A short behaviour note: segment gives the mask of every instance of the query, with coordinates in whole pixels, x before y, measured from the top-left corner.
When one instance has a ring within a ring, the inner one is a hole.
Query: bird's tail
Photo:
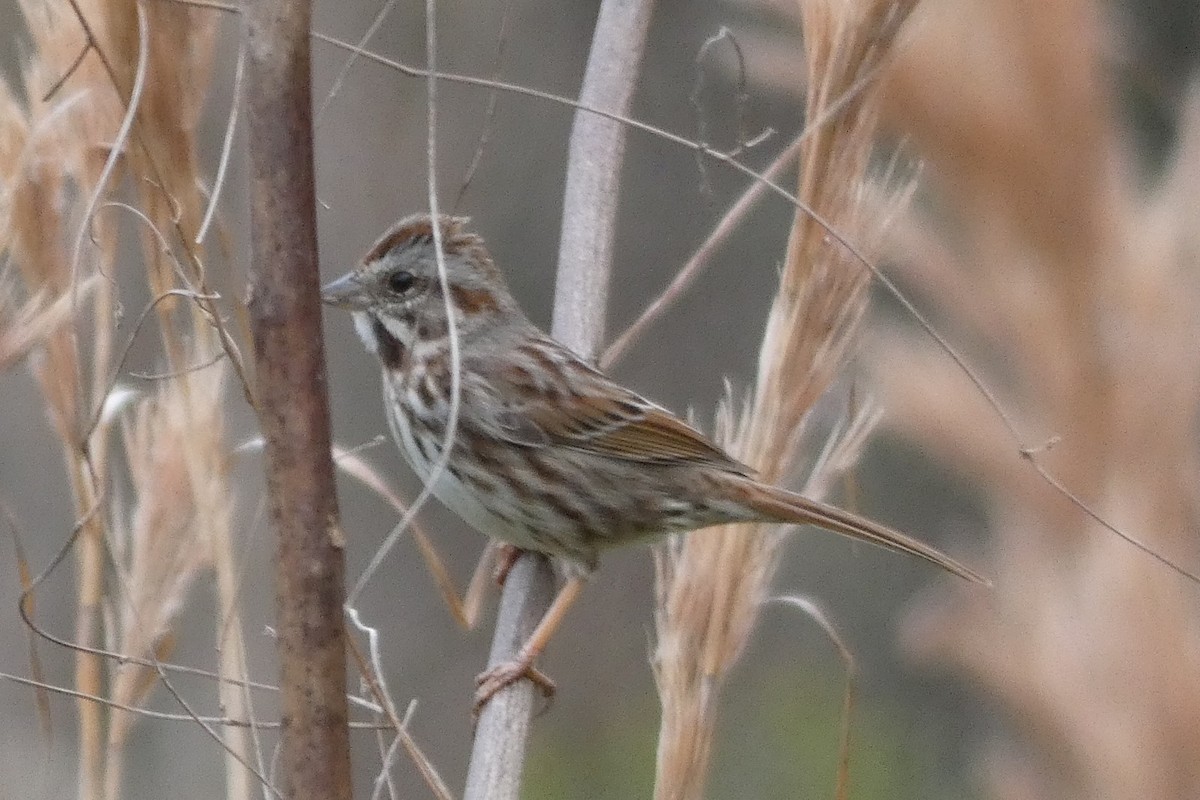
[[[763,519],[774,522],[811,525],[855,539],[864,541],[892,550],[917,556],[967,580],[987,585],[991,582],[976,572],[921,541],[860,516],[802,496],[796,493],[761,483],[748,481],[740,483],[745,492],[743,497],[745,504]]]

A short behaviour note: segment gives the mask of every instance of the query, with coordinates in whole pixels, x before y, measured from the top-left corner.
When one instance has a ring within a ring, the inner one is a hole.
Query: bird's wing
[[[519,349],[513,359],[497,359],[487,373],[491,428],[500,438],[529,447],[559,446],[615,459],[658,464],[690,463],[707,465],[745,474],[751,471],[669,411],[632,392],[591,367],[550,339],[539,342],[540,353],[523,360]]]

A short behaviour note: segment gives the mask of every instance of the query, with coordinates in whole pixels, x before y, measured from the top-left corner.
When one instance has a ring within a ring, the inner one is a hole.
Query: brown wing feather
[[[728,455],[699,432],[668,411],[620,385],[571,355],[559,364],[575,392],[561,392],[561,383],[532,380],[528,371],[493,377],[515,391],[499,391],[504,400],[504,410],[497,413],[497,420],[505,438],[529,446],[560,446],[617,459],[658,464],[683,463],[704,464],[747,475],[751,470]]]
[[[687,462],[707,464],[746,473],[746,468],[731,458],[701,434],[665,410],[647,403],[635,412],[623,409],[618,420],[607,414],[586,420],[587,425],[572,436],[564,437],[552,437],[560,444],[621,459],[653,463]]]

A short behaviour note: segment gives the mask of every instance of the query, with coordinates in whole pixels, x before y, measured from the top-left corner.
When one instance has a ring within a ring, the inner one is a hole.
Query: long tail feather
[[[917,556],[967,580],[990,586],[991,582],[980,574],[921,541],[865,518],[789,491],[763,484],[747,482],[743,485],[745,489],[745,503],[765,520],[784,523],[807,524],[896,551]]]

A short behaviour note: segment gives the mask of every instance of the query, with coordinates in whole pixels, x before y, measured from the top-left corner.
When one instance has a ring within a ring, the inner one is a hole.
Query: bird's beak
[[[321,292],[323,302],[334,307],[351,310],[361,310],[367,307],[369,300],[368,294],[360,282],[355,272],[351,272],[325,285]]]

